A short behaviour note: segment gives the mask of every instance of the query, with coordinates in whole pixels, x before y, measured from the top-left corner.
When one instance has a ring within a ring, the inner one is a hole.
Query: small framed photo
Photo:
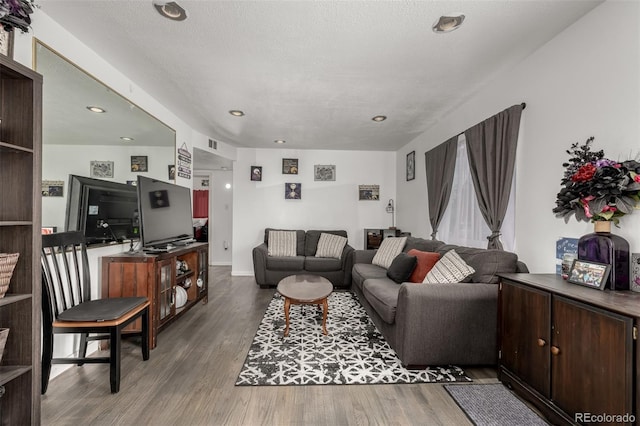
[[[359,185],[358,190],[359,200],[371,200],[375,201],[379,200],[379,185]]]
[[[568,282],[602,290],[604,290],[610,270],[610,265],[594,262],[576,259],[575,258],[569,272]]]
[[[285,183],[285,199],[301,199],[301,183]]]
[[[314,165],[314,181],[336,181],[336,165]]]
[[[148,157],[146,156],[131,156],[131,171],[134,172],[148,172]]]
[[[168,165],[168,179],[171,180],[175,180],[176,170],[176,169],[175,165]]]
[[[413,152],[408,153],[406,159],[406,181],[410,181],[415,179],[415,151],[411,151]]]
[[[52,180],[42,180],[42,197],[63,197],[64,187],[64,181]]]
[[[286,159],[286,158],[282,160],[282,173],[285,174],[298,174],[298,159]]]
[[[5,30],[1,25],[0,28],[0,54],[1,54],[9,58],[13,58],[14,31],[9,32]]]
[[[250,176],[250,180],[253,181],[262,181],[262,166],[251,166]]]
[[[95,160],[90,162],[90,177],[97,178],[114,178],[114,161],[99,161]]]

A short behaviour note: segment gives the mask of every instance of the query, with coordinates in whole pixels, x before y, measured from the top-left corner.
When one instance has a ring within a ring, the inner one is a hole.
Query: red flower
[[[588,181],[592,179],[596,171],[596,166],[590,163],[587,163],[579,168],[577,172],[570,178],[574,182]]]

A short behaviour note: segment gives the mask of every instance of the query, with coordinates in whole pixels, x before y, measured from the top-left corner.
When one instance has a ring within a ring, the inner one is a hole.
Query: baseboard
[[[228,262],[212,262],[208,264],[211,266],[232,266],[232,263],[227,261]]]
[[[236,271],[232,270],[231,273],[232,276],[254,276],[254,272],[252,271]]]

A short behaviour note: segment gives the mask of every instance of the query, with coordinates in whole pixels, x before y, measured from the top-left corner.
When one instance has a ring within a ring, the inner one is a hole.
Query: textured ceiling
[[[274,139],[285,139],[287,148],[312,149],[397,150],[469,98],[496,75],[518,63],[601,2],[597,1],[412,1],[177,1],[187,10],[188,18],[180,23],[164,19],[155,11],[151,0],[121,1],[42,0],[41,9],[199,132],[236,146],[275,148]],[[447,34],[435,34],[430,27],[442,14],[461,12],[467,16],[461,29]],[[247,115],[240,118],[227,114],[230,109],[242,109]],[[381,113],[389,118],[380,124],[370,119]]]

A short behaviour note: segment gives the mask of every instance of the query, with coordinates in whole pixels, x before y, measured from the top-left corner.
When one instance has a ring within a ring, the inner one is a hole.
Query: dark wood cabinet
[[[603,424],[631,424],[637,416],[638,383],[635,378],[639,361],[635,359],[637,326],[640,316],[640,294],[626,291],[622,292],[600,291],[567,283],[558,276],[549,274],[503,274],[500,286],[499,307],[499,379],[537,407],[553,422],[559,424],[580,424],[586,414],[611,416]]]
[[[41,173],[42,76],[4,56],[0,55],[0,253],[20,253],[5,296],[0,299],[0,328],[8,328],[9,332],[0,366],[0,389],[5,392],[0,398],[0,423],[8,425],[39,425],[40,421],[41,285],[40,261],[41,241]]]
[[[158,332],[200,301],[207,304],[208,298],[208,243],[193,243],[186,247],[159,254],[125,253],[102,257],[101,263],[102,267],[102,297],[146,296],[151,302],[151,311],[149,329],[150,348],[156,348]],[[139,331],[141,323],[137,322],[128,327],[125,331]],[[186,293],[186,303],[178,307],[180,296],[177,292]]]

